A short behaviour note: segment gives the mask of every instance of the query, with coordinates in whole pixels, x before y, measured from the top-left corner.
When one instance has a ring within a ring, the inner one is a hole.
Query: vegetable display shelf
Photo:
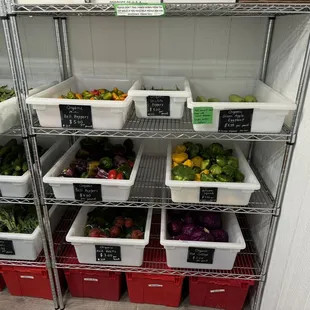
[[[287,141],[290,137],[290,130],[284,125],[280,133],[229,133],[207,132],[200,132],[194,131],[192,123],[192,117],[190,109],[185,108],[183,118],[179,120],[174,119],[151,119],[137,118],[134,107],[129,112],[128,118],[122,129],[118,130],[101,130],[87,129],[65,128],[50,128],[40,127],[38,121],[33,122],[35,125],[33,129],[37,135],[63,135],[86,136],[102,136],[117,137],[140,138],[173,139],[204,139],[223,140],[246,141],[273,141],[282,142]]]
[[[167,16],[270,16],[291,14],[310,13],[310,5],[306,3],[298,3],[291,1],[291,3],[219,3],[197,4],[166,4],[165,12]],[[37,5],[31,4],[27,5],[23,4],[14,4],[12,0],[11,11],[15,14],[67,16],[74,15],[106,15],[108,16],[115,15],[114,6],[113,4],[96,4],[92,3],[78,4],[60,4],[56,5],[48,4]]]
[[[21,204],[34,204],[34,199],[33,194],[31,191],[27,196],[22,198],[23,197],[2,197],[0,193],[0,204],[4,203]]]
[[[262,281],[264,277],[261,271],[261,264],[245,217],[239,214],[238,218],[246,244],[246,249],[242,250],[238,255],[233,270],[213,270],[193,269],[169,268],[166,263],[166,258],[165,249],[159,244],[160,215],[153,215],[153,220],[149,245],[145,248],[143,265],[139,267],[84,264],[78,263],[77,257],[73,246],[65,241],[65,237],[73,222],[80,208],[69,208],[64,215],[53,235],[54,239],[54,246],[56,249],[56,267],[60,269],[70,269],[101,270],[119,272],[133,272],[154,274],[188,276],[193,276],[242,279]]]
[[[138,207],[145,207],[160,208],[165,207],[171,209],[203,210],[240,213],[267,214],[276,214],[278,210],[274,206],[274,199],[257,171],[252,167],[261,185],[260,190],[253,192],[249,205],[245,206],[220,205],[193,203],[173,203],[170,196],[170,189],[165,184],[166,162],[166,156],[143,155],[140,164],[135,183],[133,187],[128,201],[124,202],[119,201],[93,201],[65,200],[55,199],[50,188],[47,189],[46,204],[55,204],[77,206],[85,205],[89,206]]]

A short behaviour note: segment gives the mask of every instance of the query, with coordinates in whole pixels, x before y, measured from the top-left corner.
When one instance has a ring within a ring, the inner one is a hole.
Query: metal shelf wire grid
[[[179,120],[171,120],[137,118],[133,107],[129,113],[128,119],[121,130],[104,130],[64,128],[53,128],[39,127],[37,120],[36,122],[36,126],[33,128],[36,134],[45,135],[64,135],[87,136],[100,136],[138,138],[177,139],[204,139],[223,140],[246,141],[272,141],[283,142],[288,141],[290,135],[290,131],[285,125],[280,133],[229,133],[207,132],[197,132],[193,130],[191,111],[189,109],[185,109],[183,118]]]
[[[239,223],[242,229],[242,232],[247,244],[246,248],[239,253],[236,259],[233,270],[219,270],[193,269],[171,268],[167,266],[165,250],[159,243],[160,219],[159,215],[153,215],[153,220],[149,245],[145,248],[144,255],[144,261],[142,267],[101,265],[87,264],[80,264],[77,259],[75,251],[73,246],[65,241],[65,237],[75,218],[78,212],[79,208],[71,209],[65,212],[63,219],[54,232],[54,246],[59,249],[56,253],[56,267],[63,269],[75,269],[98,270],[121,272],[132,272],[169,275],[190,276],[196,276],[222,278],[229,278],[262,281],[264,277],[261,271],[261,264],[253,241],[244,216],[238,215]]]
[[[34,204],[34,198],[32,192],[27,195],[27,196],[22,198],[18,197],[4,197],[0,196],[0,204],[8,203],[13,204]]]
[[[59,204],[77,206],[85,205],[92,206],[100,206],[107,207],[111,206],[116,207],[147,207],[158,208],[165,207],[171,209],[198,210],[202,210],[239,213],[270,214],[275,214],[276,210],[274,207],[274,200],[268,189],[257,171],[256,174],[261,184],[261,190],[253,192],[249,205],[245,206],[220,205],[192,203],[174,203],[170,197],[170,189],[165,184],[166,157],[153,155],[144,155],[141,160],[136,180],[131,192],[131,195],[128,201],[124,202],[113,201],[87,202],[76,200],[63,200],[54,198],[50,188],[48,188],[46,202],[48,204]]]
[[[310,13],[310,5],[306,3],[295,3],[290,3],[224,3],[192,4],[166,4],[166,15],[169,16],[251,16],[270,16],[294,14],[305,14]],[[36,5],[12,4],[8,11],[11,13],[17,14],[38,15],[69,16],[72,15],[105,15],[110,16],[115,14],[114,8],[113,4],[88,4],[64,4],[54,5],[44,4]]]

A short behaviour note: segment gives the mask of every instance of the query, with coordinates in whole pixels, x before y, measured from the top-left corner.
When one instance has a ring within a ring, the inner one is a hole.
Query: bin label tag
[[[218,131],[220,132],[233,133],[242,133],[251,132],[251,128],[253,115],[253,109],[240,109],[236,110],[220,110]]]
[[[13,241],[11,240],[0,240],[0,254],[5,255],[15,255],[15,249],[14,251]]]
[[[213,122],[213,107],[194,107],[193,110],[193,124],[212,124]]]
[[[132,4],[130,3],[126,4],[122,3],[124,4],[114,4],[115,11],[115,15],[118,16],[150,16],[148,17],[157,16],[161,16],[165,15],[165,5],[164,3],[156,4],[152,4],[136,3]]]
[[[113,246],[99,245],[95,245],[96,255],[96,261],[121,261],[121,251],[120,246]]]
[[[204,248],[190,247],[189,246],[188,251],[187,262],[194,263],[208,264],[212,264],[213,262],[213,258],[215,249]]]
[[[201,202],[215,202],[217,201],[218,189],[219,188],[205,187],[200,187],[200,191],[199,200]]]
[[[64,105],[60,104],[59,107],[61,119],[61,123],[63,128],[87,128],[92,129],[93,127],[91,106],[83,105]]]
[[[147,96],[147,116],[154,116],[169,117],[170,115],[170,96]]]
[[[76,183],[72,185],[74,186],[74,192],[75,198],[76,200],[91,201],[102,201],[101,185],[99,184],[80,184]]]

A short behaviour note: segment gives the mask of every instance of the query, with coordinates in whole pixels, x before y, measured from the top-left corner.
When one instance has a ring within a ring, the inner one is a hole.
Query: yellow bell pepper
[[[199,167],[200,167],[203,160],[200,156],[197,156],[193,158],[192,161],[194,165],[194,166]]]
[[[183,165],[187,166],[191,168],[194,166],[193,162],[189,159],[187,159],[184,163],[183,161]]]
[[[201,175],[199,174],[195,174],[195,181],[201,181]]]
[[[174,153],[184,153],[186,151],[186,147],[183,145],[177,145],[174,150]]]
[[[202,170],[200,174],[204,174],[208,175],[210,173],[208,169],[204,169],[206,170]]]
[[[173,162],[180,164],[187,160],[188,159],[188,155],[185,153],[174,153],[173,152],[172,157]]]
[[[178,163],[174,162],[172,162],[172,168],[173,168],[179,165]]]

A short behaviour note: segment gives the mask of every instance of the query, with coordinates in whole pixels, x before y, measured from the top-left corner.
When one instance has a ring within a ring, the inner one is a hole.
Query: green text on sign
[[[161,16],[165,15],[165,4],[161,3],[162,4],[150,4],[137,3],[133,4],[114,4],[115,12],[116,16]]]
[[[212,124],[213,122],[213,108],[211,107],[194,107],[193,110],[193,124]]]

